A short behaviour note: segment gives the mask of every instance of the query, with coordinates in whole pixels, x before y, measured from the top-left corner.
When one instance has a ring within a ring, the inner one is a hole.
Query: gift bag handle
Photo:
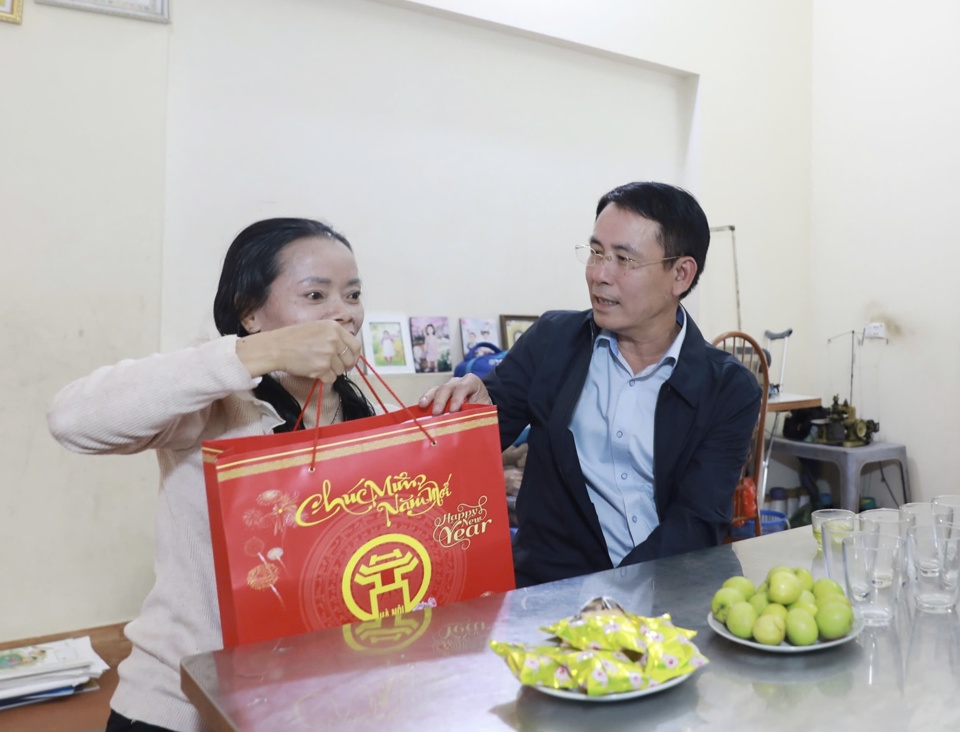
[[[429,441],[432,446],[436,446],[437,442],[435,438],[428,433],[410,407],[404,404],[383,378],[361,354],[360,361],[374,374],[394,400],[399,404]],[[315,379],[313,383],[294,426],[294,430],[298,429],[303,421],[307,407],[316,391],[317,396],[316,421],[314,429],[314,440],[319,442],[320,419],[323,389],[323,384],[319,379]],[[363,372],[358,370],[359,374],[384,413],[389,412],[380,395]],[[314,470],[316,458],[316,451],[314,449],[310,467],[310,473]]]

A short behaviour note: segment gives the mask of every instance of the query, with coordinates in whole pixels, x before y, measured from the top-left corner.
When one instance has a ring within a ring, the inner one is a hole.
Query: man
[[[502,444],[508,447],[529,424],[528,453],[517,504],[518,530],[513,554],[518,587],[545,582],[717,545],[732,517],[733,495],[758,416],[761,394],[756,378],[732,356],[709,345],[680,303],[696,284],[703,269],[710,237],[707,220],[697,201],[686,191],[661,183],[629,183],[600,198],[591,240],[575,249],[583,262],[592,309],[584,312],[554,311],[543,314],[524,334],[497,368],[482,380],[471,374],[425,392],[420,405],[458,410],[464,402],[494,403],[498,408]]]

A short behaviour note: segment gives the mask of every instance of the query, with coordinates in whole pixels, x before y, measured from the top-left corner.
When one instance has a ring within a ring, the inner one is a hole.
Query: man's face
[[[642,338],[655,323],[663,323],[668,318],[674,318],[679,297],[687,285],[678,286],[678,259],[623,270],[616,264],[618,257],[625,257],[640,263],[655,262],[664,258],[664,251],[657,239],[660,224],[610,203],[597,217],[590,243],[594,251],[603,255],[613,255],[613,262],[604,260],[601,264],[585,267],[585,274],[595,320],[600,327],[615,332],[618,336]]]

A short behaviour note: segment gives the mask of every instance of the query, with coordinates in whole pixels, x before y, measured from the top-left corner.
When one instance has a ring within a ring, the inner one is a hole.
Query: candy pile
[[[631,614],[613,603],[614,607],[586,610],[542,629],[553,636],[555,642],[551,644],[531,645],[490,641],[491,649],[504,659],[521,684],[577,691],[592,696],[643,690],[690,673],[709,661],[691,641],[696,632],[674,626],[668,613],[652,619]]]

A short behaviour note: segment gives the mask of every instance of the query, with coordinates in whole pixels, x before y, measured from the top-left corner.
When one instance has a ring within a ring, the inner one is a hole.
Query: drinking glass
[[[880,534],[899,537],[902,542],[900,557],[901,568],[900,570],[901,584],[906,584],[907,579],[906,562],[906,530],[916,523],[916,515],[912,513],[905,513],[895,508],[880,508],[864,511],[859,514],[859,521],[861,529],[870,526],[875,526]]]
[[[907,530],[907,568],[910,586],[917,609],[924,612],[937,613],[951,612],[957,603],[958,591],[958,574],[960,570],[960,524],[944,523],[915,525]]]
[[[949,519],[952,515],[952,511],[949,506],[936,504],[931,501],[927,502],[913,502],[902,504],[899,509],[902,516],[913,516],[913,525],[917,526],[930,525],[936,522]]]
[[[861,531],[869,523],[876,524],[880,533],[895,535],[905,539],[906,529],[916,524],[916,516],[912,513],[903,513],[897,508],[877,508],[864,511],[858,514]]]
[[[901,556],[903,542],[900,537],[890,534],[853,532],[842,539],[842,561],[846,591],[855,613],[862,617],[867,626],[885,626],[895,620],[900,600],[902,563]]]
[[[956,522],[960,522],[960,495],[952,494],[943,494],[934,497],[931,502],[937,506],[945,507],[950,509],[951,513],[950,517],[944,517],[941,513],[940,520],[946,520]]]
[[[811,514],[811,524],[814,537],[817,543],[818,552],[818,556],[822,555],[822,540],[821,527],[824,522],[831,519],[842,518],[848,518],[852,519],[856,514],[851,510],[830,508],[814,510]]]
[[[856,515],[848,517],[831,518],[821,524],[822,551],[826,576],[843,586],[844,582],[842,552],[842,540],[857,531],[858,524]],[[875,528],[871,526],[870,530],[876,532]]]

